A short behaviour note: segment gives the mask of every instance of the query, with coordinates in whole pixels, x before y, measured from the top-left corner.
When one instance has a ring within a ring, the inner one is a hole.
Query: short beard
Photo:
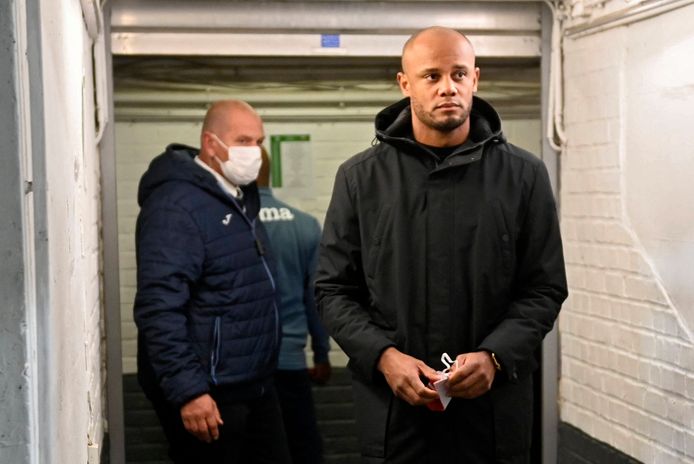
[[[464,124],[468,116],[466,114],[459,117],[450,117],[443,121],[435,121],[431,119],[427,121],[422,121],[428,126],[441,132],[451,132]]]
[[[451,132],[463,125],[469,116],[469,110],[462,106],[463,113],[459,116],[451,116],[442,121],[438,121],[433,118],[430,113],[426,112],[419,103],[411,102],[412,108],[417,118],[425,125],[440,132],[446,133]]]

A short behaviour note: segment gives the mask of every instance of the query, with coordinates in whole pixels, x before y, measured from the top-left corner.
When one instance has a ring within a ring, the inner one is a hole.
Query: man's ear
[[[409,82],[406,75],[402,72],[398,72],[397,77],[397,81],[399,85],[401,91],[404,96],[408,97],[410,96],[409,89]]]
[[[480,77],[480,68],[478,67],[476,67],[474,71],[475,76],[473,89],[473,93],[477,92],[478,88],[479,81]]]
[[[213,141],[212,137],[209,132],[206,131],[201,134],[201,152],[207,155],[211,155],[215,153],[211,145]]]

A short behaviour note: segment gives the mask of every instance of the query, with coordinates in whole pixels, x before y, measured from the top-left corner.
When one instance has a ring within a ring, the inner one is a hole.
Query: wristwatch
[[[493,363],[497,371],[501,371],[502,369],[500,364],[494,352],[489,352],[490,355]]]

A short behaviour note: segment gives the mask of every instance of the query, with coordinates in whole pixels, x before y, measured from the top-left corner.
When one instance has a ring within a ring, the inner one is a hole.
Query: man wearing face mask
[[[290,459],[277,398],[272,382],[280,339],[275,286],[266,249],[267,238],[259,220],[259,196],[255,182],[261,163],[260,146],[264,139],[262,120],[246,102],[230,100],[214,103],[206,114],[200,137],[201,150],[177,144],[169,145],[164,153],[154,159],[140,181],[138,199],[141,208],[136,229],[138,283],[134,311],[138,332],[138,379],[155,409],[170,445],[169,454],[174,463],[288,463]]]

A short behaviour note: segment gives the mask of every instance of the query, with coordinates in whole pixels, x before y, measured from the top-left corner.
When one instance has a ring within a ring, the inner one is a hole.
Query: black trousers
[[[220,438],[209,444],[199,440],[185,429],[178,409],[174,408],[159,395],[148,395],[158,416],[169,444],[169,456],[175,464],[244,464],[248,463],[259,464],[287,464],[291,463],[277,395],[274,388],[268,388],[262,396],[247,400],[236,401],[228,395],[212,393],[224,423],[220,428]]]
[[[278,370],[275,374],[275,383],[280,403],[291,456],[294,464],[319,464],[323,463],[322,448],[322,440],[317,425],[314,402],[312,397],[311,382],[307,370]]]

